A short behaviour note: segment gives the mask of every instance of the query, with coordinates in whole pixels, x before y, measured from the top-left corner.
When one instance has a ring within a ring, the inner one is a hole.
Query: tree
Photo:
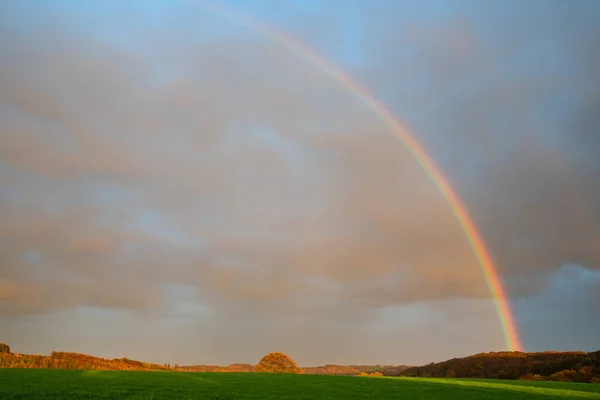
[[[254,367],[253,371],[256,372],[281,373],[296,374],[300,374],[303,372],[290,357],[283,353],[279,352],[274,352],[266,355],[262,358],[258,364]]]
[[[6,353],[10,354],[10,347],[7,345],[3,343],[0,343],[0,354],[2,353]]]

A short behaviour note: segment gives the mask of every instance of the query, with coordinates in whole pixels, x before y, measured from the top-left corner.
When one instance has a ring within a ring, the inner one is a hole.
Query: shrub
[[[522,375],[519,377],[519,381],[520,380],[540,381],[544,379],[539,374],[527,373],[527,374]]]
[[[260,361],[253,369],[254,372],[283,373],[294,374],[300,374],[303,372],[290,357],[283,353],[277,352],[266,354]]]
[[[3,343],[0,343],[0,354],[2,353],[6,353],[10,354],[10,347],[7,345]]]
[[[549,377],[550,380],[559,381],[573,381],[573,378],[576,377],[577,373],[575,370],[563,370],[553,374]]]

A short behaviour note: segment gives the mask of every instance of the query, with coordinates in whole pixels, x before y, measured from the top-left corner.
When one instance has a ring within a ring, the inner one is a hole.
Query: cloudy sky
[[[416,364],[506,348],[502,330],[482,271],[451,209],[411,154],[366,104],[311,62],[198,1],[36,1],[5,0],[0,4],[0,340],[23,354],[61,350],[166,363],[201,364],[256,363],[267,351],[285,351],[301,365],[332,363]],[[468,208],[498,267],[526,351],[600,349],[600,37],[600,1],[343,1],[226,0],[218,3],[295,39],[344,70],[382,102],[424,146]]]

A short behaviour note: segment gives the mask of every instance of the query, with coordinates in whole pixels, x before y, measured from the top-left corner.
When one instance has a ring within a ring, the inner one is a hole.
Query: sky
[[[233,11],[299,42],[344,71],[382,103],[421,144],[466,206],[497,267],[525,350],[600,350],[600,73],[600,1],[358,1],[241,0],[216,3],[231,11],[219,12],[195,0],[104,2],[3,0],[0,6],[0,340],[21,353],[68,351],[181,365],[255,363],[267,352],[284,351],[302,366],[329,364],[420,364],[506,348],[503,332],[484,274],[457,219],[434,183],[404,145],[365,102],[308,59],[232,19]]]

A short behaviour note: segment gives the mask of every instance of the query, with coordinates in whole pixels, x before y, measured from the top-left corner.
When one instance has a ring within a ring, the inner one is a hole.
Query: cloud
[[[598,288],[600,281],[600,272],[574,264],[567,264],[552,274],[540,297],[524,298],[518,301],[517,321],[521,324],[526,338],[534,338],[534,331],[543,330],[555,332],[552,336],[536,335],[538,340],[530,340],[524,344],[533,351],[539,351],[549,349],[580,349],[586,351],[594,351],[598,349],[598,341],[593,332],[597,332],[599,327],[595,318],[591,318],[600,303]],[[575,326],[577,334],[572,333]]]
[[[361,324],[380,324],[386,309],[401,309],[403,318],[416,303],[450,312],[469,302],[475,318],[494,314],[484,276],[457,220],[429,177],[381,120],[348,90],[301,57],[244,30],[229,27],[200,12],[186,15],[184,8],[170,10],[160,22],[134,11],[135,24],[117,18],[111,26],[81,24],[85,16],[60,13],[17,15],[0,36],[0,52],[7,55],[0,78],[0,187],[1,249],[0,312],[4,318],[74,312],[83,308],[125,311],[157,321],[172,317],[189,328],[188,317],[200,315],[220,343],[233,341],[214,332],[239,332],[262,350],[267,329],[291,335],[282,321],[299,330],[307,320],[318,334],[335,336]],[[600,170],[595,154],[597,125],[592,111],[599,82],[592,68],[579,75],[573,72],[597,62],[588,45],[599,36],[557,35],[552,47],[571,54],[569,63],[557,63],[550,52],[538,52],[543,35],[528,37],[522,24],[511,33],[519,42],[484,34],[478,10],[470,9],[444,23],[406,19],[400,24],[386,24],[383,10],[361,13],[361,47],[351,41],[343,45],[359,53],[334,55],[332,59],[349,60],[352,72],[410,125],[462,197],[487,243],[512,296],[542,296],[547,284],[566,262],[579,262],[592,272],[600,267],[596,225],[600,197],[594,177]],[[341,27],[358,16],[349,14],[324,26],[315,22],[308,37],[323,32],[323,48],[335,47]],[[551,14],[538,28],[546,33],[557,15]],[[289,27],[291,32],[304,33],[307,19]],[[37,19],[44,21],[44,30],[28,30]],[[501,347],[502,339],[490,333],[488,342]],[[451,319],[435,316],[449,331]],[[358,346],[359,334],[348,339],[347,345]]]
[[[383,32],[373,29],[365,30],[380,35],[369,40],[380,45],[368,59],[379,57],[397,67],[386,74],[365,72],[364,77],[385,93],[396,93],[397,108],[411,117],[411,124],[420,135],[467,205],[497,261],[502,274],[511,282],[533,270],[540,277],[557,270],[566,262],[580,262],[592,268],[598,268],[598,185],[592,184],[592,174],[600,170],[598,159],[591,156],[598,144],[597,126],[590,111],[600,82],[591,70],[595,64],[593,52],[588,49],[595,43],[597,27],[581,14],[554,10],[534,25],[516,24],[507,38],[477,35],[479,20],[468,17],[481,10],[471,9],[459,15],[449,24],[415,22]],[[539,11],[535,7],[517,14],[510,3],[499,7],[500,22],[510,18],[516,22],[526,13]],[[397,76],[420,77],[424,74],[426,79],[418,85],[409,85]],[[519,285],[526,292],[539,290],[541,283],[532,278],[530,288]],[[578,23],[582,25],[581,31],[566,28]],[[548,37],[548,32],[554,28],[562,33]],[[431,110],[427,113],[419,112],[417,108]],[[381,22],[377,14],[373,24]]]
[[[364,107],[312,66],[301,63],[281,49],[259,41],[232,42],[225,54],[247,54],[245,66],[231,64],[221,50],[189,47],[182,66],[176,54],[167,54],[182,73],[165,83],[156,84],[142,61],[108,46],[83,42],[69,43],[69,33],[57,38],[62,55],[56,58],[36,47],[36,42],[24,37],[22,46],[33,48],[26,56],[11,58],[12,68],[3,78],[5,113],[13,116],[4,129],[9,144],[3,147],[3,160],[14,179],[7,191],[31,202],[26,209],[18,200],[3,209],[16,219],[3,229],[11,245],[7,252],[16,261],[25,251],[38,251],[49,267],[88,277],[117,276],[137,277],[149,270],[146,284],[154,286],[163,281],[194,282],[204,294],[226,301],[257,301],[257,310],[274,300],[288,300],[314,295],[338,301],[341,307],[350,300],[360,308],[440,296],[488,296],[472,256],[447,206],[408,153]],[[165,226],[140,226],[139,217],[150,210],[169,224],[171,233],[202,244],[201,248],[163,254]],[[410,268],[403,289],[378,287],[383,277],[394,276],[394,268]],[[40,304],[40,311],[65,306],[50,296]],[[266,61],[282,72],[264,75],[262,64]],[[17,260],[14,271],[28,271],[28,264]],[[120,200],[102,204],[100,197],[118,196]],[[101,302],[80,297],[82,303],[98,307]],[[285,83],[296,78],[304,89]],[[37,77],[36,87],[27,79],[32,73]],[[197,75],[193,67],[202,65],[203,75]],[[331,282],[324,285],[310,283],[316,280]],[[24,293],[37,290],[36,286],[23,289]],[[136,249],[139,259],[129,255]]]

